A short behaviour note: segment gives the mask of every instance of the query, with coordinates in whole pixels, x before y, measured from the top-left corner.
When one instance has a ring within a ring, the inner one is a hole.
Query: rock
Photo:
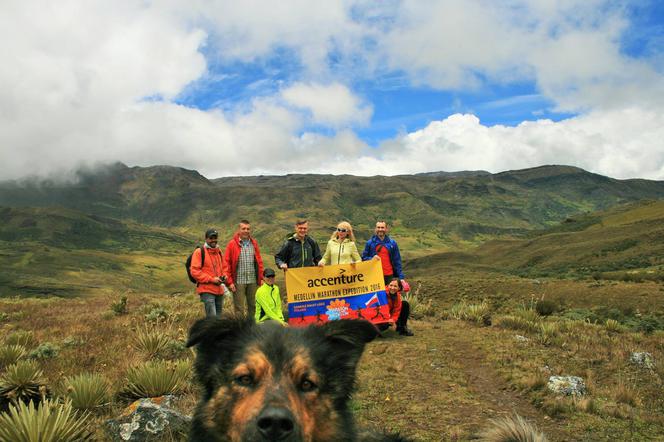
[[[654,369],[654,359],[651,353],[647,352],[633,352],[630,357],[630,362],[631,362],[641,367],[649,369]]]
[[[173,396],[164,396],[156,398],[146,398],[137,400],[127,407],[118,418],[107,420],[105,424],[106,433],[110,436],[110,440],[120,442],[156,441],[169,440],[175,435],[186,435],[189,431],[191,417],[182,414],[169,407]]]
[[[520,342],[527,342],[530,340],[526,337],[521,335],[514,335],[515,339]]]
[[[570,395],[575,396],[585,395],[586,391],[585,383],[582,378],[575,376],[550,376],[548,381],[547,388],[555,393],[570,396]]]

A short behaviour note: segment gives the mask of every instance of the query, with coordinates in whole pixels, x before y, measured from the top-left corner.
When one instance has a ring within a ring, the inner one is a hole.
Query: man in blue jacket
[[[388,227],[386,221],[377,221],[375,228],[375,234],[366,244],[362,256],[363,262],[376,257],[380,258],[384,276],[386,286],[392,278],[397,277],[403,282],[405,277],[402,271],[401,257],[397,243],[387,235]]]

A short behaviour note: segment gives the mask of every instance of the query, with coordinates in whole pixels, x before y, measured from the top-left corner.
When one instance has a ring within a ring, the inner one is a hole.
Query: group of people
[[[275,270],[264,266],[258,244],[251,234],[251,223],[247,220],[241,220],[238,226],[238,230],[227,244],[224,253],[218,246],[218,231],[209,228],[205,233],[205,244],[193,252],[190,273],[197,282],[197,292],[208,316],[221,316],[225,286],[233,293],[235,314],[253,316],[257,322],[274,320],[285,324],[281,306],[279,287],[275,284]],[[406,327],[410,311],[408,302],[402,299],[402,293],[407,286],[402,269],[401,256],[397,242],[388,236],[388,227],[385,221],[376,222],[375,233],[367,242],[361,255],[357,248],[352,226],[349,222],[343,221],[338,224],[322,255],[317,242],[308,235],[308,220],[302,220],[295,223],[295,233],[285,241],[275,256],[276,266],[286,272],[290,268],[344,264],[351,264],[372,259],[380,260],[383,272],[391,319],[378,327],[384,330],[394,325],[399,334],[407,336],[414,334]]]

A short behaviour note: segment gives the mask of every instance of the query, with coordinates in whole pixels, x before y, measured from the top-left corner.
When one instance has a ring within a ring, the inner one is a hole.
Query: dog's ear
[[[205,347],[209,344],[216,344],[229,338],[231,338],[239,333],[243,330],[252,325],[253,321],[250,322],[243,319],[229,319],[205,318],[194,323],[190,330],[188,340],[186,344],[188,348],[197,344],[201,347]]]
[[[326,338],[363,349],[365,344],[371,341],[380,334],[374,325],[368,321],[364,320],[337,320],[327,322],[322,326],[324,330]]]

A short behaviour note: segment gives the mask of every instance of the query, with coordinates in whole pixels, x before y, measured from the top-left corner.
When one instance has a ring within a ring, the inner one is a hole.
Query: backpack
[[[198,281],[192,276],[191,271],[191,264],[193,255],[193,251],[188,257],[185,264],[186,269],[188,277],[191,282],[198,285]],[[205,255],[204,246],[200,246],[201,254],[201,267],[203,267],[205,259]]]

